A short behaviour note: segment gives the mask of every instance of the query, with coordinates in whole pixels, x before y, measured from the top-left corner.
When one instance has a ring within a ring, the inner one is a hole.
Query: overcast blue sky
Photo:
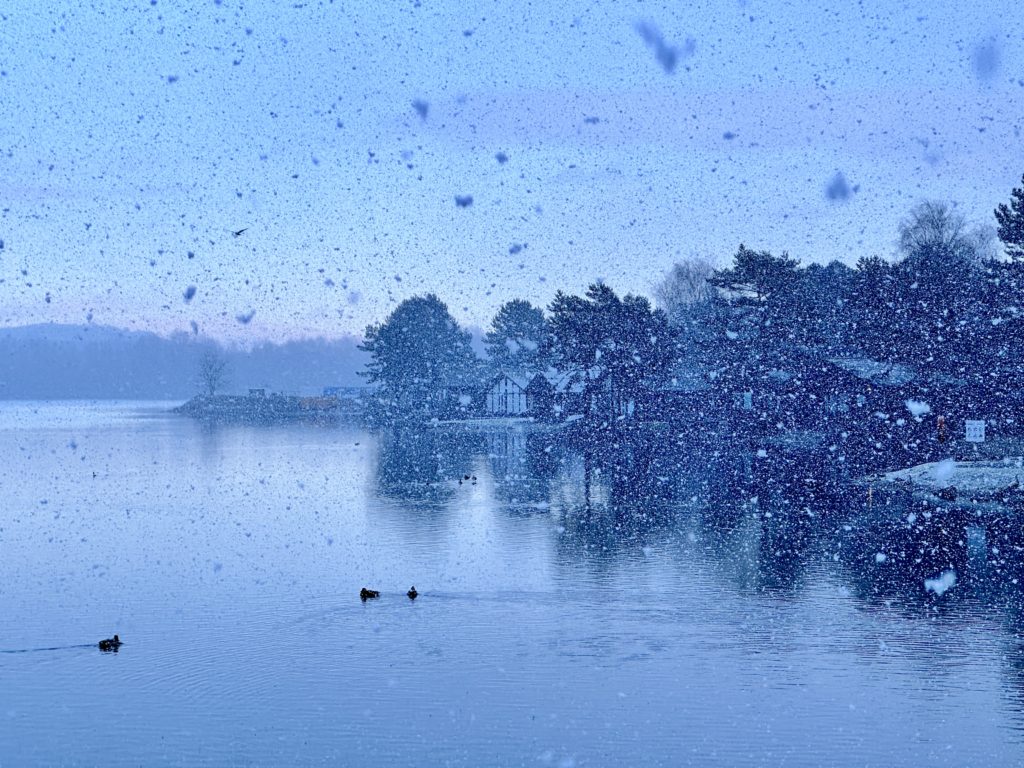
[[[203,334],[237,340],[356,333],[414,293],[437,292],[463,323],[484,326],[502,301],[518,296],[546,306],[558,288],[576,292],[601,277],[623,292],[646,292],[675,259],[697,254],[725,264],[740,244],[790,253],[805,262],[893,254],[896,223],[924,197],[953,201],[972,219],[985,224],[1024,174],[1024,16],[1016,0],[897,3],[730,0],[685,3],[561,2],[172,2],[70,3],[5,0],[0,18],[0,325],[87,321],[168,333],[197,326]]]

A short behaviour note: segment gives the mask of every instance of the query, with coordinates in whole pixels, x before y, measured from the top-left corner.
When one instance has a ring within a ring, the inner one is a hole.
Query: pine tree
[[[503,304],[492,322],[492,329],[486,334],[485,343],[489,360],[496,371],[515,372],[537,372],[547,367],[548,362],[549,332],[543,311],[524,300],[514,299]]]
[[[477,360],[472,350],[470,334],[460,328],[444,303],[432,293],[422,297],[416,296],[402,302],[383,323],[369,326],[360,349],[372,354],[364,375],[370,383],[381,383],[384,392],[402,410],[437,410],[446,407],[445,399],[454,391],[471,383],[477,374]]]
[[[1024,260],[1024,176],[1022,176],[1022,186],[1012,190],[1010,204],[1000,204],[994,212],[998,223],[998,236],[1005,245],[1008,255],[1015,260]]]

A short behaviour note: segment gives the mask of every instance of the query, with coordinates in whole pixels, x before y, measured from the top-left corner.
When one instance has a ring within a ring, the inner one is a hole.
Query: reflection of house
[[[493,430],[489,430],[484,433],[488,455],[495,467],[494,476],[499,479],[522,472],[525,462],[526,438],[527,433],[522,425]]]
[[[605,396],[612,414],[621,417],[631,417],[635,414],[637,402],[635,398],[617,391],[612,391],[610,380],[606,379],[606,383],[603,388],[605,391]]]

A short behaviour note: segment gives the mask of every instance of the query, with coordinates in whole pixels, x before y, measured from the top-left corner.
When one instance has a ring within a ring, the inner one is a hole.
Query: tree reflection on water
[[[700,555],[727,574],[739,591],[776,597],[793,596],[823,575],[841,581],[865,611],[896,610],[909,617],[954,617],[966,610],[997,615],[1012,634],[1021,630],[1024,534],[1012,511],[989,510],[982,517],[962,511],[918,507],[909,499],[881,499],[869,507],[865,488],[852,476],[843,476],[821,462],[820,453],[778,452],[771,457],[721,444],[689,452],[658,436],[610,434],[606,440],[576,444],[545,428],[527,423],[509,427],[408,427],[382,431],[376,473],[378,494],[415,507],[441,507],[455,502],[460,480],[478,475],[486,479],[495,504],[509,516],[549,515],[557,525],[556,559],[566,565],[588,564],[599,569],[624,566],[647,547],[680,546],[680,557]],[[956,585],[940,596],[925,588],[925,581],[948,571],[956,573]]]

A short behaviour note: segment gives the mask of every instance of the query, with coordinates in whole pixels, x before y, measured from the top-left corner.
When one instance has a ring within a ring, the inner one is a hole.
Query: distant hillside
[[[335,340],[309,340],[279,344],[263,343],[249,350],[220,346],[208,339],[179,334],[169,339],[150,332],[129,331],[110,327],[45,324],[0,329],[0,399],[184,399],[199,392],[197,377],[198,361],[205,352],[219,352],[227,360],[228,380],[224,392],[243,392],[252,387],[297,394],[319,393],[324,386],[359,386],[365,383],[357,374],[364,366],[367,356],[356,348],[360,340],[348,336]]]

